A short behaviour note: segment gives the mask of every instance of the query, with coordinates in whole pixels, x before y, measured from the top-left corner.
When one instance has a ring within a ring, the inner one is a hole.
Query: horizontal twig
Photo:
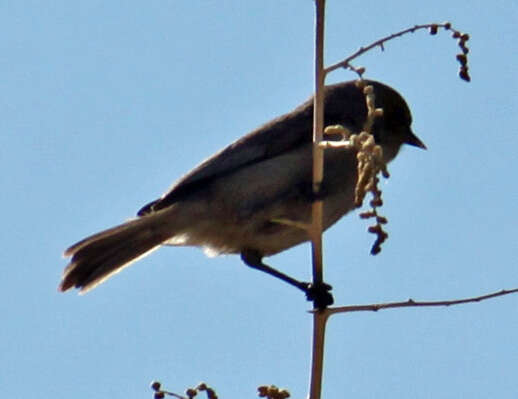
[[[326,309],[329,315],[339,313],[367,311],[376,311],[384,309],[410,307],[426,307],[449,306],[483,301],[488,299],[511,294],[518,292],[518,287],[510,290],[504,290],[480,296],[467,298],[449,300],[431,301],[415,301],[412,299],[408,299],[407,301],[360,305],[353,305],[338,307],[334,307]]]

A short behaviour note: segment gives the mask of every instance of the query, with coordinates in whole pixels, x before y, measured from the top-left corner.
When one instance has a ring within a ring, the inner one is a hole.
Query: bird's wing
[[[174,184],[161,198],[146,205],[138,212],[139,216],[167,207],[195,190],[203,187],[213,179],[220,177],[245,167],[280,155],[312,141],[313,98],[310,98],[296,109],[269,122],[241,138],[206,160]],[[326,86],[324,96],[325,104],[325,114],[324,121],[325,125],[341,123],[356,132],[363,124],[367,111],[362,91],[357,88],[353,81]],[[365,81],[378,87],[382,84],[371,81]]]
[[[310,99],[290,113],[280,116],[239,139],[203,162],[179,180],[165,193],[159,199],[148,204],[137,213],[141,216],[162,209],[181,199],[185,195],[204,186],[211,180],[250,165],[272,158],[295,148],[312,140],[312,127],[313,109],[312,100]]]

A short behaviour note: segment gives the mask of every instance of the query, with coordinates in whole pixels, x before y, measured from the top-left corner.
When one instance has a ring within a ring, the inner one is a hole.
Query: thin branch
[[[321,395],[324,363],[325,331],[327,319],[328,321],[327,309],[315,311],[313,315],[313,326],[312,349],[312,357],[310,383],[308,399],[320,399]]]
[[[365,47],[361,47],[354,53],[348,57],[341,61],[326,68],[324,72],[328,73],[340,68],[347,68],[357,72],[356,68],[352,67],[349,63],[354,59],[376,47],[380,47],[381,50],[384,51],[384,43],[393,39],[404,35],[408,33],[413,33],[417,30],[422,29],[430,29],[433,24],[425,24],[421,25],[416,25],[412,27],[387,36],[374,42],[369,45]],[[359,73],[360,77],[362,73]]]
[[[375,304],[355,305],[336,307],[325,309],[328,316],[338,313],[356,312],[367,311],[375,311],[392,308],[415,307],[427,307],[448,306],[478,302],[501,296],[518,293],[518,287],[510,290],[504,290],[480,296],[460,299],[435,301],[414,301],[413,299],[409,299],[406,301]]]
[[[325,69],[326,74],[340,68],[344,68],[349,69],[357,73],[361,78],[366,69],[361,67],[357,68],[350,64],[350,62],[365,53],[376,47],[380,47],[381,50],[384,51],[384,46],[386,42],[409,33],[413,33],[418,30],[427,29],[433,35],[437,34],[437,29],[440,28],[454,32],[453,37],[455,38],[459,38],[459,45],[465,55],[467,52],[467,48],[465,47],[465,43],[470,37],[452,28],[449,22],[444,23],[434,23],[417,25],[387,36],[376,41],[365,47],[361,47],[353,54],[341,61],[330,66]],[[466,62],[462,63],[460,59],[461,65],[461,70],[460,74],[462,79],[469,81]]]
[[[324,151],[319,145],[323,138],[324,120],[324,85],[325,81],[324,60],[324,32],[325,10],[325,0],[315,0],[315,84],[313,130],[313,192],[319,195],[324,172]],[[325,331],[325,325],[327,317],[323,311],[318,311],[313,314],[313,332],[311,348],[312,352],[311,369],[308,399],[320,399],[321,395],[322,385]],[[312,206],[312,216],[310,232],[312,247],[313,286],[323,285],[322,235],[323,229],[323,200],[316,200]]]
[[[323,178],[323,150],[319,145],[323,138],[324,110],[324,84],[325,78],[323,57],[325,0],[315,0],[316,9],[315,28],[316,32],[315,37],[315,88],[314,105],[313,128],[313,192],[318,196]],[[313,264],[313,284],[318,285],[323,284],[322,251],[322,226],[323,204],[323,200],[313,201],[312,210],[312,218],[309,232],[312,244]]]

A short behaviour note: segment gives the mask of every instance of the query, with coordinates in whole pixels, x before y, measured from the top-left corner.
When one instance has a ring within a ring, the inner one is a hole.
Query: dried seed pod
[[[365,219],[371,218],[376,216],[376,213],[373,211],[369,211],[365,212],[359,214],[360,218]]]
[[[381,230],[381,226],[377,224],[376,225],[368,227],[368,231],[369,233],[378,234]]]
[[[471,79],[468,70],[469,70],[467,66],[463,66],[460,68],[459,75],[463,80],[465,80],[469,82]]]
[[[467,61],[467,56],[465,54],[461,53],[462,54],[457,54],[456,58],[461,65],[466,65]]]
[[[383,202],[381,198],[375,198],[371,200],[370,205],[370,206],[375,207],[381,207],[383,204]]]
[[[374,90],[372,85],[369,85],[364,87],[363,91],[365,95],[369,95],[373,93],[373,89]]]
[[[161,383],[157,381],[153,381],[151,384],[151,388],[155,391],[156,391],[160,390],[161,386]]]
[[[387,218],[382,216],[377,216],[377,218],[376,219],[379,224],[387,224],[388,222]]]

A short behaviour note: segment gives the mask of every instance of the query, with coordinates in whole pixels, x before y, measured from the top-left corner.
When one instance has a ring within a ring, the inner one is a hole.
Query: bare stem
[[[313,130],[313,193],[319,194],[323,176],[323,150],[319,145],[323,138],[324,110],[324,88],[325,76],[323,55],[324,41],[324,30],[325,0],[315,0],[316,11],[315,15],[315,84]],[[322,383],[325,329],[325,324],[327,317],[323,311],[316,311],[313,315],[313,334],[311,371],[309,391],[309,399],[320,399]],[[312,247],[313,285],[323,284],[322,237],[322,226],[323,202],[319,200],[313,202],[310,232]]]
[[[427,307],[448,306],[478,302],[497,297],[511,294],[518,293],[518,287],[510,290],[503,290],[496,292],[475,297],[449,300],[431,301],[415,301],[412,299],[408,299],[407,301],[382,303],[378,304],[354,305],[330,308],[325,310],[329,315],[339,313],[370,311],[375,311],[392,308],[415,307]]]
[[[315,23],[316,27],[315,58],[315,88],[314,105],[313,128],[313,192],[318,196],[323,178],[323,150],[319,145],[323,138],[324,110],[324,82],[325,78],[323,58],[324,26],[325,0],[316,0],[316,19]],[[319,200],[313,202],[312,211],[312,223],[310,229],[310,234],[312,243],[313,261],[313,284],[321,284],[323,281],[322,258],[322,223],[323,201]]]
[[[311,375],[309,399],[320,399],[321,395],[324,360],[323,356],[324,352],[325,332],[326,323],[329,316],[328,309],[318,310],[313,313],[313,331]]]

